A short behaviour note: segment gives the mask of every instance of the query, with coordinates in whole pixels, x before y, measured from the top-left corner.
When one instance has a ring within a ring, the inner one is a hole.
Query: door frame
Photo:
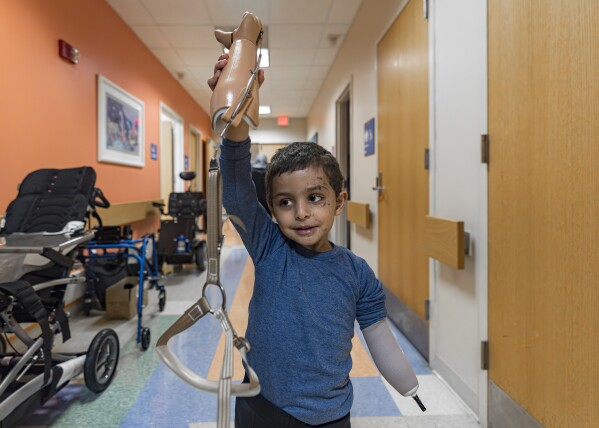
[[[476,287],[476,301],[478,316],[478,342],[488,342],[488,200],[489,196],[488,187],[488,165],[481,163],[479,171],[478,200],[477,208],[478,212],[478,230],[469,230],[466,223],[466,232],[471,232],[476,239],[471,240],[471,255],[476,264],[474,276]],[[429,181],[429,209],[430,215],[436,215],[437,209],[437,164],[436,153],[437,146],[436,111],[437,113],[435,77],[438,71],[435,60],[436,38],[436,15],[435,11],[436,0],[433,0],[429,5],[428,19],[429,23],[429,153],[430,170]],[[439,333],[438,312],[440,303],[436,292],[437,286],[437,278],[438,262],[431,258],[429,262],[429,294],[431,315],[429,325],[429,341],[430,360],[433,366],[437,355],[437,340]],[[488,371],[479,367],[478,384],[478,416],[481,427],[487,427],[488,421]],[[480,94],[482,98],[481,104],[486,108],[480,130],[481,134],[488,134],[488,50],[485,48],[484,59],[485,69],[481,70],[484,92]],[[442,376],[459,395],[459,389],[452,380],[453,375],[443,370],[439,367],[431,367]],[[483,1],[484,14],[486,17],[487,3]],[[488,36],[488,28],[485,22],[485,35]]]
[[[160,103],[160,122],[162,128],[162,120],[170,121],[173,126],[173,192],[181,192],[185,191],[184,182],[179,176],[180,172],[184,171],[184,122],[181,116],[162,101]]]
[[[190,163],[192,160],[195,164],[197,177],[194,182],[193,190],[198,191],[204,191],[203,183],[204,185],[203,177],[205,174],[203,162],[204,150],[203,148],[202,135],[201,131],[195,126],[190,124],[189,127],[189,132],[190,136],[193,135],[197,138],[196,139],[190,138],[189,142],[190,146],[189,152],[195,154],[195,159],[190,159]],[[196,146],[192,148],[193,142],[197,142]],[[199,169],[200,173],[197,173]]]
[[[350,81],[339,96],[335,104],[336,126],[336,132],[335,155],[339,163],[341,171],[344,176],[349,198],[351,187],[351,161],[352,133],[351,131],[353,119],[352,111],[353,109],[352,96],[353,78]],[[344,209],[341,215],[336,218],[335,223],[335,242],[339,245],[350,249],[351,245],[351,224],[347,219],[347,210]],[[344,105],[349,103],[349,107],[347,117],[343,114],[344,110]]]

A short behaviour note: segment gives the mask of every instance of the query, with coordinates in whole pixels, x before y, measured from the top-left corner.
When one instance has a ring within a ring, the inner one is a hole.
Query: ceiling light
[[[266,115],[271,113],[271,107],[269,106],[261,106],[263,105],[259,106],[259,115]]]
[[[260,62],[260,66],[261,68],[265,68],[269,67],[269,61],[270,63],[269,56],[269,49],[267,48],[263,48],[258,50],[258,56],[261,52],[262,56]]]

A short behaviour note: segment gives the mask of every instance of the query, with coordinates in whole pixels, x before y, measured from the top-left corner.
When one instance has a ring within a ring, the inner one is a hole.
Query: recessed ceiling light
[[[269,106],[261,106],[263,105],[259,106],[259,114],[262,115],[266,115],[271,113],[271,107]]]

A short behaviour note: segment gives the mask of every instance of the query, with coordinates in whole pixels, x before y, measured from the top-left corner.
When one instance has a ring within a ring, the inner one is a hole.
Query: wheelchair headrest
[[[8,234],[18,232],[25,233],[48,232],[61,232],[70,221],[81,221],[85,222],[88,209],[91,203],[96,177],[94,169],[90,167],[80,167],[65,169],[42,169],[29,173],[20,185],[17,198],[10,203],[6,212],[4,228],[2,232]]]
[[[180,178],[186,181],[190,181],[196,178],[196,173],[193,171],[181,171],[179,175]]]

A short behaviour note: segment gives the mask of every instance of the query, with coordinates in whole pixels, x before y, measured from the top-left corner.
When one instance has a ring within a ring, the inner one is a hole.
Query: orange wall
[[[111,202],[115,203],[159,198],[159,161],[152,161],[150,155],[150,143],[159,146],[159,107],[161,100],[184,119],[186,154],[188,150],[189,125],[193,124],[204,135],[210,135],[210,122],[207,115],[151,53],[104,0],[1,0],[0,8],[0,213],[4,212],[8,204],[16,195],[16,186],[28,172],[41,168],[62,168],[88,165],[94,167],[98,177],[96,185],[102,189]],[[97,162],[97,77],[99,73],[144,102],[145,106],[145,168],[140,168]],[[80,61],[76,66],[58,57],[58,39],[63,39],[80,50]]]

